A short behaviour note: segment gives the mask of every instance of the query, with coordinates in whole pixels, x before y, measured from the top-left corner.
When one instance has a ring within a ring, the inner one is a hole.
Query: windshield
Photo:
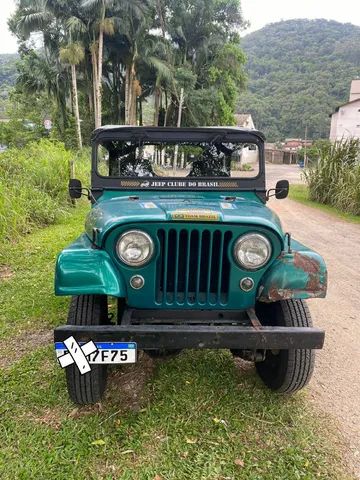
[[[259,150],[257,145],[253,143],[203,142],[182,142],[174,143],[168,142],[164,143],[155,141],[143,141],[106,140],[97,145],[97,168],[98,174],[104,177],[127,178],[139,177],[144,178],[211,178],[253,178],[259,175]]]

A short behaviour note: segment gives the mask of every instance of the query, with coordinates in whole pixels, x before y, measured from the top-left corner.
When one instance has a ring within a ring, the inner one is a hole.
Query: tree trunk
[[[103,52],[104,32],[103,19],[100,24],[99,39],[98,63],[97,71],[98,75],[96,89],[97,114],[96,117],[95,128],[100,128],[102,121],[102,78],[103,56]]]
[[[94,110],[94,124],[96,124],[97,120],[98,103],[97,100],[97,85],[98,81],[97,68],[97,60],[95,51],[92,50],[92,57],[93,77],[93,90]]]
[[[161,88],[158,86],[155,87],[154,98],[154,126],[158,126],[159,124],[159,114],[161,99]]]
[[[140,97],[138,101],[139,115],[139,126],[143,126],[143,109],[142,98]]]
[[[177,126],[178,128],[181,127],[182,113],[184,98],[184,88],[182,87],[180,91],[179,108],[178,113]]]
[[[182,87],[180,91],[179,108],[178,112],[177,127],[180,128],[181,126],[182,112],[184,97],[184,88]],[[174,160],[173,169],[174,177],[177,168],[178,154],[178,144],[175,145],[174,156]]]
[[[119,124],[121,123],[121,82],[120,65],[121,64],[118,63],[114,64],[114,84],[115,108],[115,113],[114,117],[116,118],[116,123]]]
[[[88,99],[89,111],[91,115],[93,112],[94,106],[93,102],[93,98],[92,94],[90,90],[88,90]]]
[[[137,86],[136,77],[135,63],[133,62],[127,66],[126,71],[126,78],[125,101],[125,125],[136,125],[136,97],[137,99],[136,90]]]
[[[168,102],[168,97],[167,90],[165,90],[165,110],[164,123],[164,127],[168,126],[167,125],[168,111],[169,107]]]
[[[136,95],[137,84],[136,79],[135,64],[133,63],[131,67],[130,76],[130,86],[131,94],[130,98],[129,119],[130,125],[136,125],[137,123],[136,107],[137,101],[137,93]]]
[[[73,91],[71,90],[69,91],[69,95],[70,96],[66,97],[66,103],[67,107],[73,115],[75,114],[74,109]]]
[[[129,66],[126,67],[125,78],[125,125],[129,125],[129,104],[130,84],[130,71]]]
[[[162,33],[162,37],[165,38],[166,36],[165,22],[164,19],[162,5],[160,0],[157,0],[157,11],[159,18],[160,22],[160,26]]]
[[[77,82],[76,71],[76,67],[75,65],[71,65],[72,81],[72,88],[73,108],[75,117],[76,125],[77,136],[78,142],[78,146],[81,151],[82,148],[82,142],[81,127],[79,109],[78,97]]]

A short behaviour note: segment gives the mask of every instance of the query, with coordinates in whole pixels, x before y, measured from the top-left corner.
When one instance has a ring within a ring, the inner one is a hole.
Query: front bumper
[[[324,331],[316,328],[302,327],[276,327],[262,326],[254,321],[253,311],[246,317],[237,318],[237,316],[219,319],[211,318],[213,313],[208,313],[210,318],[206,321],[206,312],[197,312],[198,320],[193,319],[191,315],[186,318],[172,318],[165,323],[165,317],[157,318],[151,315],[151,311],[141,311],[142,315],[133,322],[131,314],[124,315],[121,325],[85,326],[79,326],[69,325],[57,327],[54,332],[54,342],[62,342],[72,335],[79,342],[86,342],[90,340],[97,342],[136,342],[138,349],[183,349],[187,348],[196,349],[218,349],[223,348],[244,350],[291,349],[322,349],[324,341]]]

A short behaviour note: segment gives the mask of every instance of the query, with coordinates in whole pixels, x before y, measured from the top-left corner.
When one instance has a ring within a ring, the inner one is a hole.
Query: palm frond
[[[165,81],[172,82],[174,79],[174,72],[170,65],[169,65],[165,62],[154,56],[147,56],[149,57],[144,57],[144,62],[150,67],[155,69],[157,73],[157,75],[160,81],[164,80]]]
[[[112,17],[107,17],[102,21],[102,25],[104,33],[111,36],[112,35],[114,35],[115,31],[115,25],[114,18]]]
[[[51,22],[53,18],[51,14],[46,10],[45,2],[35,2],[34,6],[25,8],[21,11],[18,20],[17,25],[22,34],[29,38],[31,33],[44,30]]]
[[[61,48],[59,54],[61,62],[65,64],[73,65],[77,65],[83,61],[85,56],[84,48],[82,44],[78,42],[69,44],[65,47]]]
[[[83,0],[81,3],[81,7],[82,7],[86,9],[90,9],[96,7],[102,6],[104,0]]]
[[[77,34],[81,34],[86,33],[87,29],[87,26],[80,18],[73,16],[66,21],[67,30],[68,29],[70,33]]]

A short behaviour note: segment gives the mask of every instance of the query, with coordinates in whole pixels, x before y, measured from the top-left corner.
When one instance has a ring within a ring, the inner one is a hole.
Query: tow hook
[[[257,362],[261,362],[265,360],[266,350],[236,350],[234,349],[230,352],[236,357],[238,357],[246,361]],[[256,314],[255,309],[252,308],[247,310],[247,313],[252,326],[256,329],[259,329],[262,325]]]

